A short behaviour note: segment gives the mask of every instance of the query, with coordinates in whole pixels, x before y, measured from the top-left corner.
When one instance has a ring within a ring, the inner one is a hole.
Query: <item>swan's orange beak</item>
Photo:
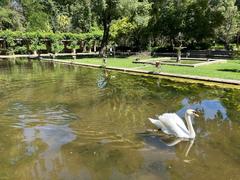
[[[194,112],[193,112],[196,117],[200,117],[199,116],[195,110]]]

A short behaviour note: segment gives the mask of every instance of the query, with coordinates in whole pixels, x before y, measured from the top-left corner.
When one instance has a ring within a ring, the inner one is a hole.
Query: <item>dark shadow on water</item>
[[[165,138],[164,137],[164,136],[157,132],[151,132],[145,131],[147,132],[144,132],[136,134],[139,139],[143,140],[143,142],[147,144],[149,146],[156,147],[154,148],[161,149],[169,149],[169,148],[166,143],[169,140]]]
[[[240,69],[218,69],[218,71],[229,72],[240,73]]]

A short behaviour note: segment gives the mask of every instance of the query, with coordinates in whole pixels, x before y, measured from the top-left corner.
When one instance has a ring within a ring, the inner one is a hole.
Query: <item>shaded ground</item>
[[[240,73],[240,69],[219,69],[219,71],[232,72]]]

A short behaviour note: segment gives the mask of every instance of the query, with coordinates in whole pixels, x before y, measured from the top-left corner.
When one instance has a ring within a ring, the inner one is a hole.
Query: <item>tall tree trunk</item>
[[[97,49],[97,45],[96,41],[94,41],[93,50],[96,54]]]
[[[25,43],[27,51],[27,54],[31,54],[30,49],[30,45],[29,40],[26,40]]]
[[[109,22],[104,22],[104,31],[102,40],[100,49],[99,53],[102,57],[104,54],[104,52],[108,43],[109,38],[110,24]]]
[[[225,40],[224,45],[225,50],[229,51],[230,49],[231,51],[230,44],[226,41]]]
[[[86,49],[86,42],[83,42],[83,52],[84,54],[87,50]]]
[[[239,47],[239,41],[240,33],[237,33],[236,44],[238,50]]]

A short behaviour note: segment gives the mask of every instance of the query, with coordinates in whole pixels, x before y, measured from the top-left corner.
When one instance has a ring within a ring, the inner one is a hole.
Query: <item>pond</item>
[[[240,179],[240,91],[233,89],[223,89],[196,84],[179,83],[168,80],[148,78],[101,70],[83,68],[38,61],[17,60],[13,61],[0,61],[0,175],[0,179],[128,179],[202,179]],[[197,109],[200,113],[200,117],[194,120],[194,126],[197,136],[194,142],[180,142],[174,146],[168,146],[175,139],[164,136],[161,132],[148,131],[154,128],[147,119],[168,112],[175,112],[182,117],[188,108]]]

